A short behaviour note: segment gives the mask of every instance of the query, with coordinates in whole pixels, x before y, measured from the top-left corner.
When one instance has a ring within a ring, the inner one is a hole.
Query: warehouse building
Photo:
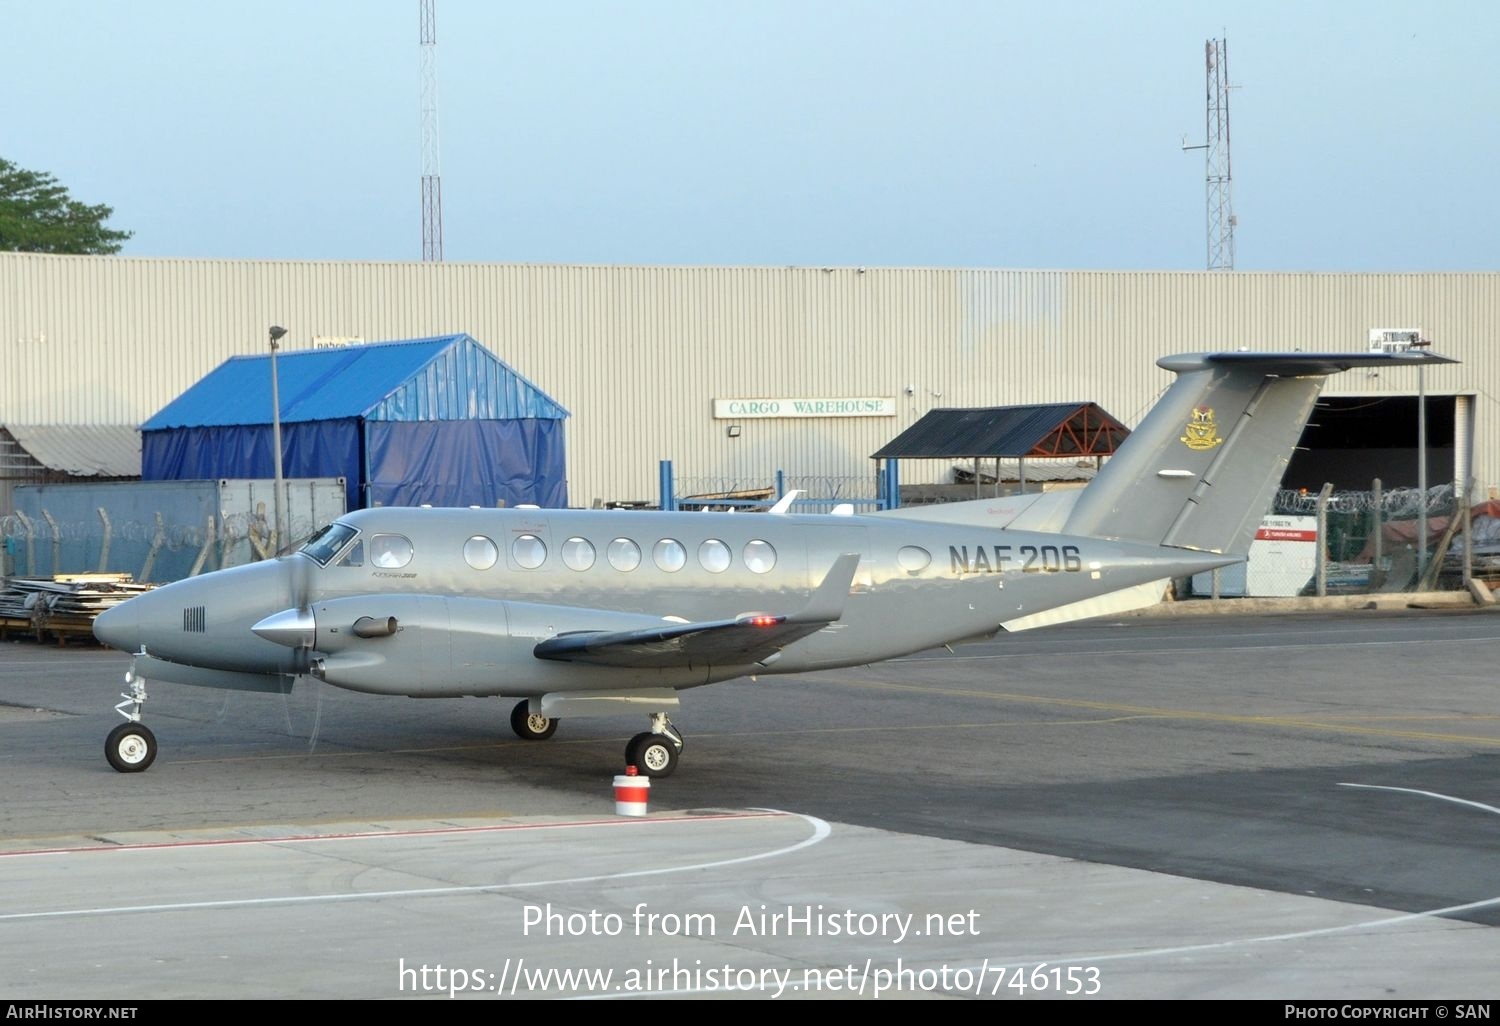
[[[1489,336],[1500,315],[1500,273],[1388,274],[582,266],[190,260],[0,253],[0,426],[17,436],[40,425],[139,426],[230,356],[266,354],[269,325],[286,326],[283,353],[337,343],[468,334],[568,410],[567,491],[571,504],[655,499],[660,460],[672,460],[681,494],[771,481],[776,472],[816,493],[874,494],[876,470],[870,456],[933,409],[1094,402],[1132,428],[1171,380],[1154,362],[1167,354],[1223,349],[1364,351],[1372,329],[1416,329],[1458,365],[1334,376],[1316,420],[1332,456],[1293,466],[1298,487],[1332,476],[1340,488],[1364,488],[1378,471],[1389,488],[1416,484],[1418,411],[1426,411],[1429,483],[1451,480],[1469,460],[1480,491],[1500,484],[1500,362]],[[934,463],[922,469],[938,480],[951,470]]]

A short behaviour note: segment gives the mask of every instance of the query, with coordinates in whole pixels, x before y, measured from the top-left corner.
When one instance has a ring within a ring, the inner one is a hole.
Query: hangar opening
[[[1369,489],[1373,480],[1380,479],[1385,488],[1417,487],[1419,480],[1419,397],[1414,395],[1321,397],[1284,475],[1282,488],[1316,493],[1326,483],[1332,483],[1337,491]],[[1459,466],[1460,449],[1456,442],[1469,428],[1459,423],[1468,397],[1449,395],[1428,395],[1425,399],[1426,439],[1426,477],[1429,488],[1455,481],[1466,472]]]

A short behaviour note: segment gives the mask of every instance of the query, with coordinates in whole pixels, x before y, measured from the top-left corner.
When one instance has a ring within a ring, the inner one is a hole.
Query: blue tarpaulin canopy
[[[555,507],[567,505],[563,434],[566,410],[468,335],[277,353],[284,476],[347,478],[350,509],[376,505],[492,506],[527,503]],[[273,477],[270,355],[231,357],[141,426],[143,480]]]

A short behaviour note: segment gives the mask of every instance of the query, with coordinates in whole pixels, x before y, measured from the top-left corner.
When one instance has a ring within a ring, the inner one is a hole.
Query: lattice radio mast
[[[420,0],[420,49],[422,128],[422,260],[441,262],[443,257],[438,115],[437,108],[435,0]]]
[[[1229,90],[1226,39],[1210,39],[1205,45],[1206,81],[1206,115],[1205,144],[1197,146],[1182,145],[1184,150],[1205,149],[1207,265],[1208,270],[1233,270],[1235,257],[1234,230],[1237,222],[1232,209],[1232,173],[1230,147]]]

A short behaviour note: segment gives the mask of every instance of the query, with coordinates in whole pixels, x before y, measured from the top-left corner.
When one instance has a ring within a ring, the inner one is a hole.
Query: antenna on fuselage
[[[788,511],[791,505],[802,495],[804,490],[800,489],[792,489],[784,494],[768,511],[772,515],[785,515]]]

